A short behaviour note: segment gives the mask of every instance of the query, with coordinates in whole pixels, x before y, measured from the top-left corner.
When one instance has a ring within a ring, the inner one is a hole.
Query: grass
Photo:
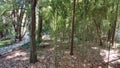
[[[12,44],[12,40],[10,39],[6,40],[0,40],[0,48],[7,46],[11,44]]]

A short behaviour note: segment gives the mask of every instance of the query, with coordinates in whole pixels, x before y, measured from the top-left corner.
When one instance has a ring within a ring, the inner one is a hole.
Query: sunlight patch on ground
[[[119,57],[120,59],[120,53],[117,52],[119,51],[111,50],[110,49],[110,54],[108,50],[101,49],[100,54],[103,58],[104,61],[106,62],[115,60],[118,61],[118,60],[120,61]],[[108,59],[109,57],[109,61]],[[119,59],[117,60],[115,59]]]
[[[42,39],[46,40],[50,40],[50,36],[48,35],[44,35],[43,34]]]
[[[111,47],[110,52],[109,49],[100,49],[100,53],[101,56],[104,61],[105,62],[107,62],[114,61],[110,63],[114,63],[119,62],[120,64],[120,53],[119,52],[120,44],[116,43],[115,42],[114,46]],[[97,50],[100,48],[97,47],[91,47],[92,49]]]
[[[15,61],[20,60],[28,60],[30,58],[23,56],[25,57],[18,58],[20,57],[18,57],[14,59]]]
[[[54,50],[54,46],[53,48],[50,48],[49,51],[53,51]]]
[[[112,48],[120,48],[120,44],[118,43],[114,43],[114,47],[113,45]]]
[[[69,51],[65,51],[65,54],[69,54],[70,52]]]
[[[91,48],[97,50],[95,49],[100,49],[97,47],[91,47]]]
[[[50,45],[50,43],[46,42],[41,42],[40,46],[41,45]]]
[[[16,51],[14,53],[6,57],[6,59],[13,59],[14,57],[14,60],[19,60],[17,59],[21,60],[25,60],[29,58],[25,56],[28,54],[26,52]],[[22,58],[19,58],[20,56]],[[16,58],[17,56],[18,58]]]

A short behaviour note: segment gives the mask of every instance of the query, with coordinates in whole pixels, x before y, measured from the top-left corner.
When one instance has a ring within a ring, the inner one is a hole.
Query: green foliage
[[[3,31],[9,28],[9,25],[7,24],[0,23],[0,31]]]
[[[85,40],[89,41],[93,41],[97,39],[98,39],[96,28],[96,25],[94,24],[94,20],[96,20],[96,23],[100,25],[101,36],[106,36],[109,29],[111,28],[110,25],[114,20],[113,20],[115,17],[115,12],[116,6],[115,4],[119,1],[117,0],[113,1],[113,0],[108,1],[108,0],[77,0],[76,5],[76,15],[75,13],[76,18],[75,21],[76,19],[75,26],[75,37],[80,41],[85,41]],[[45,31],[49,31],[52,36],[52,37],[56,37],[60,38],[63,33],[63,35],[66,34],[70,34],[71,26],[72,9],[72,1],[68,0],[51,0],[44,2],[42,2],[39,0],[40,5],[38,6],[41,6],[42,4],[41,14],[43,18],[43,28]],[[111,13],[112,12],[114,13]]]
[[[117,5],[115,4],[119,3],[119,0],[84,0],[77,0],[76,5],[76,12],[75,17],[76,15],[75,24],[75,38],[79,40],[79,42],[87,40],[88,41],[92,41],[97,39],[96,26],[94,23],[94,20],[96,20],[96,23],[100,26],[101,36],[107,36],[107,33],[110,28],[110,24],[114,24],[113,23],[116,18],[115,19],[116,13],[116,9]],[[42,16],[43,20],[43,32],[51,34],[52,37],[56,38],[56,37],[60,38],[65,36],[66,37],[70,38],[71,28],[72,6],[72,1],[70,0],[38,0],[37,9],[41,9],[37,11]],[[0,4],[2,4],[2,6],[0,6],[0,12],[3,12],[1,13],[0,14],[0,31],[4,31],[9,29],[12,30],[13,30],[12,22],[14,22],[13,21],[10,16],[13,9],[18,9],[20,4],[19,2],[15,2],[17,1],[15,0],[11,1],[0,1]],[[31,24],[29,23],[31,20],[31,16],[30,11],[31,13],[30,2],[26,0],[25,1],[25,5],[26,3],[24,10],[25,8],[25,15],[27,19],[26,23]],[[7,23],[5,25],[2,20],[2,16],[6,17],[6,19]],[[119,10],[118,17],[120,16],[120,9],[117,10]],[[12,34],[15,34],[14,31],[12,31]],[[117,6],[120,7],[120,4]],[[119,22],[117,22],[118,24],[119,26]],[[119,21],[119,20],[120,19],[116,20]],[[30,30],[28,28],[26,29]],[[27,27],[29,26],[25,26]],[[66,34],[68,35],[65,35]]]
[[[0,48],[3,47],[4,47],[13,43],[13,40],[9,39],[7,40],[0,40]]]

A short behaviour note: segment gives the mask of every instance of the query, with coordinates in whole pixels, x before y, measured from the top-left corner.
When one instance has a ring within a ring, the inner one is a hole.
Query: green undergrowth
[[[14,42],[10,39],[6,40],[0,40],[0,48],[7,46],[13,43]]]
[[[29,42],[25,44],[20,47],[21,48],[26,49],[30,48],[30,42]]]

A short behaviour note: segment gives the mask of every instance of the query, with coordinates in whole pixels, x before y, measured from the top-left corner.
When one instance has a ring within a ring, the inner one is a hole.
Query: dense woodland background
[[[120,68],[120,62],[118,61],[120,57],[120,48],[119,50],[120,44],[120,0],[0,0],[0,48],[3,48],[8,46],[12,44],[14,45],[14,44],[24,40],[24,38],[26,35],[30,37],[28,43],[21,46],[17,49],[11,52],[4,55],[3,54],[2,60],[3,58],[5,62],[5,57],[10,56],[12,52],[19,52],[16,50],[20,50],[27,54],[28,55],[26,56],[30,58],[26,60],[28,66],[23,66],[23,68],[32,68],[30,63],[37,64],[32,67],[35,68]],[[115,57],[117,53],[117,58],[115,59],[110,58],[112,51],[114,51],[115,55]],[[18,68],[22,66],[25,64],[21,64],[21,66],[18,64]],[[40,59],[43,55],[45,60]],[[21,62],[22,58],[19,58],[19,62]],[[9,59],[10,63],[14,58],[10,60]],[[104,50],[104,56],[102,53]],[[11,67],[9,68],[13,68],[15,67]],[[23,55],[22,53],[19,54]]]

